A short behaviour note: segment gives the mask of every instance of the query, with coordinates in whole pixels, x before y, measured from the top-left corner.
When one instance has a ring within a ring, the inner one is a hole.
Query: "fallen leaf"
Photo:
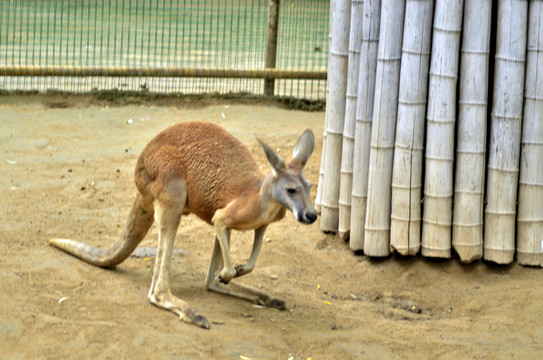
[[[11,185],[10,190],[14,190],[18,188],[19,186],[19,184],[18,184],[12,180],[11,183]]]
[[[240,354],[239,357],[240,355],[240,359],[245,360],[253,360],[250,358]]]
[[[65,296],[66,297],[61,297],[58,302],[60,304],[65,301],[69,299],[69,298]]]

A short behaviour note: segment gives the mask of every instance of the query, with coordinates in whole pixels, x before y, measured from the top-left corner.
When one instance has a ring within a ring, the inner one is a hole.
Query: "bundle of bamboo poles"
[[[453,248],[462,262],[468,263],[481,258],[498,263],[511,263],[516,250],[518,263],[543,267],[543,74],[543,2],[516,0],[500,0],[495,4],[490,0],[407,0],[403,1],[375,0],[355,1],[333,0],[333,9],[328,97],[325,129],[326,145],[323,155],[317,202],[321,209],[321,229],[348,238],[352,250],[362,250],[369,256],[387,256],[392,250],[404,255],[414,255],[421,251],[423,256],[449,258]]]

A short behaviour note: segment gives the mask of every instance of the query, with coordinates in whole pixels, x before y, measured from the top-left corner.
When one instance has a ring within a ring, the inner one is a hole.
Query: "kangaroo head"
[[[310,183],[303,175],[303,169],[306,163],[313,151],[315,142],[314,133],[308,128],[298,139],[293,152],[293,158],[287,165],[278,154],[259,139],[257,139],[263,148],[267,158],[272,168],[272,180],[270,192],[273,199],[292,212],[298,221],[305,224],[312,224],[317,218],[317,213],[313,206],[309,191],[311,187]]]

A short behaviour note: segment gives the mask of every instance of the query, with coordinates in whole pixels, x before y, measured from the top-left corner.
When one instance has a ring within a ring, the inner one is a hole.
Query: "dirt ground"
[[[318,180],[324,113],[295,111],[264,103],[241,103],[208,100],[155,105],[151,102],[121,106],[82,98],[1,96],[0,101],[0,265],[0,357],[8,359],[245,359],[540,359],[543,355],[543,270],[516,265],[500,266],[479,262],[463,266],[458,260],[440,261],[395,256],[377,261],[351,252],[345,242],[320,232],[318,222],[308,227],[295,222],[290,213],[285,220],[271,225],[254,273],[238,279],[284,299],[292,308],[291,312],[256,307],[248,302],[207,291],[204,282],[213,243],[212,228],[193,216],[184,217],[177,236],[173,265],[173,291],[210,320],[212,328],[208,331],[181,322],[175,315],[152,306],[147,299],[154,259],[132,256],[114,270],[106,270],[84,263],[48,245],[50,237],[74,238],[98,246],[106,246],[117,238],[134,199],[133,169],[139,152],[154,135],[175,122],[196,119],[219,123],[245,143],[266,172],[266,160],[253,135],[278,148],[279,154],[289,159],[296,138],[307,126],[315,130],[318,146],[306,169],[306,175],[315,185]],[[252,243],[252,233],[233,233],[232,247],[234,262],[241,263],[248,258]],[[154,226],[140,246],[156,247],[157,230]]]

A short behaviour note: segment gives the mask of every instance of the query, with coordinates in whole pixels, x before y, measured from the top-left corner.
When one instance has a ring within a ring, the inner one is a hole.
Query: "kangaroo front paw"
[[[220,283],[227,284],[235,277],[237,273],[235,269],[228,269],[224,268],[218,275],[217,278]]]

